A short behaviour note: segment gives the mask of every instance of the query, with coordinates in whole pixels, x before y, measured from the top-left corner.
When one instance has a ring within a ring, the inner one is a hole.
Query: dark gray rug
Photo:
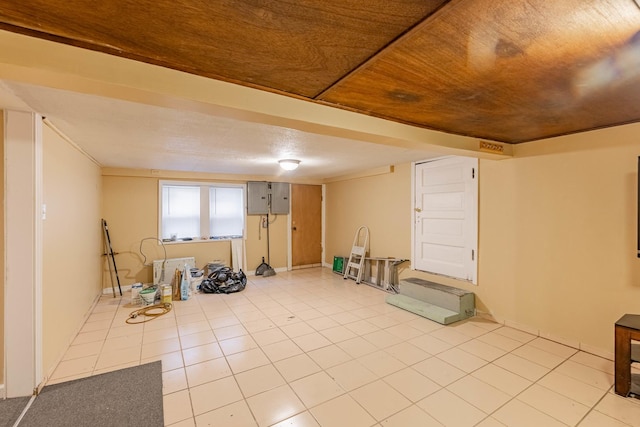
[[[0,400],[0,427],[12,427],[26,406],[30,399],[30,395],[26,397],[22,397],[12,398]]]
[[[151,363],[44,387],[31,406],[20,423],[19,427],[66,426],[90,426],[95,427],[118,426],[163,426],[163,406],[161,361]]]

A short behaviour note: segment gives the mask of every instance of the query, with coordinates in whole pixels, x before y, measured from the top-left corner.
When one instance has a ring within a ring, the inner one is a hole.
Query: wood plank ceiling
[[[102,3],[89,0],[0,0],[0,28],[192,73],[427,128],[510,143],[521,142],[640,121],[640,6],[633,0],[339,0],[237,0],[217,1],[195,0],[110,0]]]

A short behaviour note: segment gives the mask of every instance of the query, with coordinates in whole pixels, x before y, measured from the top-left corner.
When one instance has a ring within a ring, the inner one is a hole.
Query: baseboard
[[[493,314],[476,309],[476,317],[491,321],[498,324],[504,324],[504,323],[500,321],[493,316]]]
[[[113,293],[114,293],[112,288],[103,288],[102,293],[102,295],[113,295]],[[126,292],[131,290],[132,285],[124,285],[126,286],[121,286],[120,288],[122,291],[123,296],[125,293]],[[120,293],[117,290],[116,289],[116,295]]]
[[[292,267],[292,270],[297,270],[301,269],[314,268],[321,267],[324,265],[320,263],[314,263],[316,264],[311,264],[295,266]]]
[[[131,290],[132,285],[121,285],[120,290],[121,288],[123,296],[127,292]],[[102,288],[102,295],[113,295],[113,288]],[[287,267],[281,267],[279,268],[274,268],[274,271],[279,272],[286,272],[288,271]],[[247,277],[256,276],[254,271],[247,271],[249,272],[244,272]],[[151,285],[151,283],[146,283],[143,285]],[[116,295],[119,293],[116,289]],[[320,266],[320,264],[317,265]]]
[[[497,318],[491,313],[481,311],[477,310],[475,316],[492,321],[499,324],[549,340],[590,354],[610,360],[615,360],[614,353],[601,348],[596,347],[574,340],[558,336],[548,332],[539,330],[535,328],[510,320]]]
[[[540,337],[544,338],[569,347],[576,349],[580,349],[582,343],[579,341],[560,336],[541,330],[539,334]]]
[[[45,386],[48,380],[53,374],[53,373],[62,360],[68,349],[74,340],[80,332],[93,311],[98,303],[100,299],[101,295],[99,293],[95,298],[89,309],[85,313],[79,325],[76,329],[70,336],[67,343],[64,351],[57,358],[55,362],[47,371],[44,375],[41,381],[36,388],[38,389],[38,392]]]
[[[283,272],[287,272],[289,268],[285,267],[280,267],[278,268],[274,268],[274,270],[276,273]],[[255,274],[255,269],[254,271],[246,272],[245,273],[247,277],[260,277]]]
[[[0,384],[0,399],[5,399],[6,397],[5,385],[4,384]]]
[[[603,358],[613,361],[615,361],[615,353],[606,351],[586,344],[580,343],[580,350],[594,355]]]

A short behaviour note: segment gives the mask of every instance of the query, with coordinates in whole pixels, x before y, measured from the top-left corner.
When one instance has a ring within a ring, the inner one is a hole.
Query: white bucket
[[[155,300],[156,293],[156,289],[154,288],[148,288],[143,290],[139,292],[139,294],[142,300],[142,305],[145,306],[153,305]]]

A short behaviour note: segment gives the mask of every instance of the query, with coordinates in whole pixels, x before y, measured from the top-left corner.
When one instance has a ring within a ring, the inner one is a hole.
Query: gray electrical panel
[[[249,181],[247,184],[247,215],[265,215],[269,213],[274,214],[289,214],[289,195],[290,187],[289,183],[272,183],[261,181]]]
[[[273,182],[275,183],[270,183],[271,191],[271,214],[289,214],[290,203],[289,192],[290,187],[289,183]]]
[[[247,215],[265,215],[269,213],[268,195],[269,193],[269,183],[261,181],[251,181],[247,183]]]

